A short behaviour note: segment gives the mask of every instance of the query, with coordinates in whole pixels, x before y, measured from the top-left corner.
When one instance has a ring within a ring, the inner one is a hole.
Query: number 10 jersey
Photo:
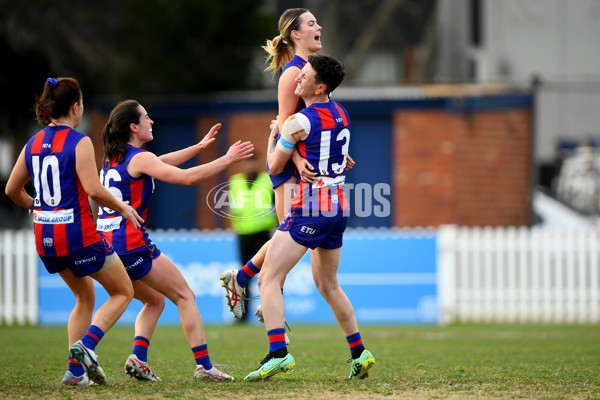
[[[34,188],[33,212],[36,247],[39,256],[63,257],[102,240],[102,237],[95,228],[87,193],[83,189],[76,172],[76,146],[85,135],[66,126],[47,126],[29,140],[25,148],[25,160]]]

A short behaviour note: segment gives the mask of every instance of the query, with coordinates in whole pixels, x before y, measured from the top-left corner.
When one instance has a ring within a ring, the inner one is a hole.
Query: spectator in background
[[[164,307],[164,296],[178,307],[182,327],[195,359],[196,365],[194,380],[208,380],[221,381],[234,379],[212,365],[208,352],[203,322],[195,301],[195,295],[185,279],[174,263],[153,244],[144,225],[132,226],[130,222],[119,217],[109,208],[99,208],[97,228],[103,232],[121,258],[133,283],[134,297],[145,304],[136,319],[133,352],[125,363],[126,373],[141,380],[161,381],[147,364],[147,353],[151,337]],[[251,156],[254,148],[251,142],[236,142],[229,149],[227,154],[209,163],[182,170],[177,166],[191,159],[212,142],[221,125],[215,125],[200,143],[159,157],[140,147],[153,139],[153,123],[144,107],[134,100],[127,100],[118,104],[111,112],[107,123],[103,131],[104,149],[106,160],[101,173],[101,180],[105,187],[134,206],[138,213],[145,216],[154,190],[154,179],[180,185],[194,185],[202,180],[217,174],[229,166]]]
[[[254,155],[242,162],[242,172],[234,175],[230,178],[229,187],[232,198],[232,205],[230,206],[231,224],[237,235],[239,251],[242,265],[246,268],[245,262],[251,259],[271,237],[271,230],[277,226],[277,218],[273,212],[273,195],[272,184],[268,173],[262,170],[263,163]],[[248,299],[251,295],[246,287],[245,296],[230,299],[236,304],[241,303],[241,320],[246,322]]]
[[[62,384],[86,386],[105,383],[106,376],[98,363],[95,351],[97,344],[125,311],[133,296],[133,288],[121,261],[102,235],[96,231],[88,198],[101,205],[113,209],[114,213],[137,229],[143,221],[133,208],[114,196],[99,183],[92,141],[85,135],[75,130],[81,122],[84,108],[81,89],[77,81],[71,78],[47,78],[42,95],[36,99],[36,113],[39,124],[45,127],[28,141],[17,160],[6,186],[6,194],[17,204],[32,211],[37,251],[47,271],[51,274],[58,273],[74,294],[76,303],[70,316],[67,328],[70,348],[69,367],[63,379]],[[96,312],[92,321],[95,303],[94,278],[106,289],[110,297]],[[34,194],[33,199],[23,187],[31,178],[33,182]]]

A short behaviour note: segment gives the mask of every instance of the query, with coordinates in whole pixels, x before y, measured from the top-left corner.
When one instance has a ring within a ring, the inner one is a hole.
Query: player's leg
[[[106,291],[110,297],[96,312],[93,319],[92,324],[97,326],[105,332],[115,324],[127,308],[133,297],[133,287],[121,260],[115,255],[117,261],[111,266],[96,273],[90,276],[100,283]]]
[[[337,277],[337,273],[341,251],[341,247],[336,249],[328,249],[318,248],[313,251],[311,255],[311,262],[313,278],[316,286],[320,293],[329,305],[345,335],[347,336],[358,331],[358,327],[352,305],[345,293],[340,286]]]
[[[197,367],[195,372],[194,379],[208,379],[220,381],[225,380],[233,380],[232,377],[220,371],[212,365],[208,352],[203,322],[195,300],[195,296],[184,277],[172,261],[166,255],[162,254],[153,261],[152,269],[140,280],[172,301],[178,308],[182,328],[194,355]]]
[[[244,298],[246,297],[246,288],[250,281],[260,270],[263,264],[265,255],[269,245],[270,239],[259,250],[243,267],[237,270],[228,270],[223,272],[219,278],[222,282],[221,286],[225,288],[227,303],[236,318],[241,318],[245,311],[242,306]],[[258,267],[254,264],[257,263]]]
[[[132,280],[134,291],[134,297],[143,304],[142,310],[138,313],[135,323],[135,334],[132,353],[128,358],[125,364],[125,370],[127,374],[140,380],[161,381],[148,364],[148,350],[152,336],[159,318],[164,309],[165,303],[165,297],[160,293],[150,287],[140,280]]]
[[[126,309],[133,297],[133,286],[121,261],[115,253],[105,256],[104,265],[100,271],[90,275],[102,285],[110,297],[96,312],[91,324],[82,338],[72,345],[70,352],[73,357],[81,362],[85,369],[89,378],[100,385],[105,382],[106,377],[102,369],[99,365],[94,351],[106,332],[116,323]]]
[[[356,319],[352,304],[339,284],[337,274],[341,252],[341,247],[333,249],[329,249],[319,248],[315,249],[311,255],[311,259],[313,278],[317,288],[330,307],[346,337],[353,362],[351,366],[350,379],[362,379],[367,377],[369,369],[374,365],[375,360],[370,352],[364,347]]]
[[[95,301],[95,291],[93,281],[90,277],[86,277],[78,278],[74,276],[71,270],[67,268],[59,273],[63,280],[71,290],[75,297],[76,303],[70,315],[67,327],[69,348],[78,340],[83,337],[91,323]],[[85,373],[85,369],[78,360],[74,359],[69,352],[69,365],[62,382],[65,385],[81,385],[86,386],[92,383]]]
[[[285,338],[284,320],[285,308],[281,287],[289,271],[293,268],[306,252],[307,248],[294,241],[289,232],[277,231],[271,240],[271,244],[267,253],[264,265],[258,279],[258,283],[261,295],[263,314],[269,340],[269,353],[259,368],[246,376],[245,380],[256,380],[265,379],[278,373],[287,372],[293,369],[295,362],[292,356],[288,353]]]
[[[275,198],[275,207],[276,213],[279,223],[283,222],[289,210],[290,210],[292,201],[295,195],[295,190],[297,182],[297,178],[293,176],[285,182],[283,184],[279,185],[274,188]]]
[[[261,271],[270,242],[266,241],[262,246],[258,252],[241,268],[237,270],[227,270],[219,277],[223,281],[222,285],[226,290],[227,303],[236,318],[241,318],[243,313],[242,306],[242,300],[245,295],[245,289],[253,277]],[[279,185],[274,188],[275,196],[275,207],[279,224],[285,219],[287,212],[290,208],[292,199],[294,195],[296,177],[292,177],[287,181]],[[260,321],[262,318],[262,308],[256,311]],[[283,282],[280,290],[283,290]]]

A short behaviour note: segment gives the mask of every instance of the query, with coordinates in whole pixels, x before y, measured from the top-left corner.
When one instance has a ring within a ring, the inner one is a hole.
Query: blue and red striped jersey
[[[343,192],[344,175],[350,140],[351,125],[348,113],[341,105],[333,101],[323,103],[316,103],[296,113],[295,117],[308,135],[305,139],[298,142],[297,147],[299,152],[313,167],[318,172],[317,183],[311,184],[300,180],[296,190],[296,195],[292,203],[292,207],[315,209],[317,203],[320,210],[331,211],[332,204],[339,202],[340,209],[344,210],[348,208],[347,200]]]
[[[62,257],[102,240],[102,236],[96,231],[87,194],[81,184],[76,171],[76,146],[85,135],[66,126],[47,126],[28,141],[25,150],[25,160],[34,188],[34,227],[37,251],[40,256]]]
[[[138,178],[132,177],[127,171],[127,167],[132,157],[145,150],[129,145],[123,160],[113,159],[106,161],[100,175],[101,182],[117,199],[128,202],[145,221],[148,207],[154,190],[154,178],[145,174]],[[124,254],[135,249],[152,244],[146,229],[145,224],[141,223],[141,227],[137,228],[128,220],[123,218],[113,210],[100,206],[97,222],[97,229],[103,232],[107,242],[113,246],[117,254]]]

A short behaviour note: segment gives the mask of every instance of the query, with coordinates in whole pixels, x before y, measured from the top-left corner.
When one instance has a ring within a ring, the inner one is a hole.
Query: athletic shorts
[[[111,266],[119,260],[113,248],[109,244],[102,240],[72,253],[66,256],[61,257],[41,256],[40,257],[47,271],[51,274],[57,273],[67,268],[70,269],[75,277],[84,277],[106,269]]]
[[[296,177],[296,181],[298,177],[295,166],[292,160],[290,158],[286,163],[281,173],[277,175],[273,175],[269,172],[270,180],[271,178],[273,189],[283,184],[293,177]],[[267,172],[270,171],[268,166],[267,162]]]
[[[137,280],[145,276],[151,270],[153,259],[157,258],[162,252],[153,244],[138,248],[123,254],[119,254],[119,256],[122,261],[131,280]]]
[[[348,217],[345,213],[341,211],[332,216],[314,216],[302,215],[304,210],[293,207],[277,230],[288,231],[293,239],[298,243],[313,250],[318,247],[325,249],[335,249],[342,246],[343,234],[346,228]]]

